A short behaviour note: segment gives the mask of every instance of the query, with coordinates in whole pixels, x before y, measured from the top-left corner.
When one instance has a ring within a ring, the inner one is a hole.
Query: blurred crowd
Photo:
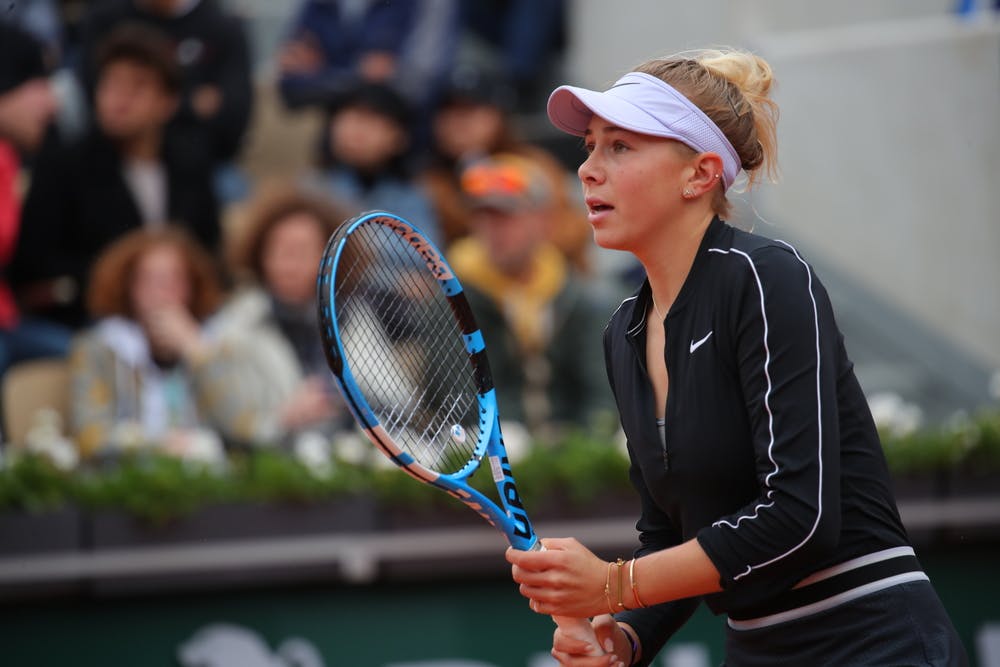
[[[152,449],[187,457],[239,447],[330,447],[355,428],[327,369],[316,324],[315,279],[324,244],[340,222],[364,210],[385,209],[404,216],[441,245],[464,283],[487,340],[504,419],[539,438],[571,426],[585,428],[611,407],[599,342],[609,305],[595,285],[589,230],[573,175],[547,149],[519,138],[517,118],[548,88],[564,42],[564,0],[297,0],[265,80],[290,115],[308,110],[322,117],[308,168],[275,181],[252,178],[241,163],[261,84],[245,19],[223,0],[17,0],[0,13],[0,376],[37,359],[63,359],[69,370],[69,408],[60,429],[82,459],[113,458],[125,450]]]

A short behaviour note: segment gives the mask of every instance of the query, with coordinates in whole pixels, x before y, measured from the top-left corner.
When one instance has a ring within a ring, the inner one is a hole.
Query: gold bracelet
[[[604,591],[606,600],[608,605],[609,613],[614,615],[615,611],[611,599],[610,589],[611,573],[611,569],[614,564],[613,562],[609,562],[608,564],[605,587]]]
[[[640,600],[637,583],[634,575],[635,557],[629,562],[629,580],[632,593],[637,608],[644,608],[648,606]]]
[[[618,586],[617,605],[620,610],[625,610],[629,609],[625,605],[623,599],[623,589],[624,585],[623,576],[623,567],[625,563],[620,557],[615,563],[618,568]]]
[[[623,559],[619,558],[614,561],[610,561],[608,564],[605,589],[605,595],[608,605],[610,613],[613,614],[619,611],[628,609],[624,604],[622,599],[623,579],[622,567],[625,565]],[[611,587],[611,569],[616,566],[618,567],[617,582],[617,602],[612,602]]]

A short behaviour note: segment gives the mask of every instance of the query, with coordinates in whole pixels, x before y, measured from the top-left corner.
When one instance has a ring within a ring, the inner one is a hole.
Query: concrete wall
[[[567,61],[567,72],[577,85],[599,86],[615,78],[635,64],[649,58],[689,49],[721,44],[749,46],[756,36],[773,32],[842,26],[894,18],[907,18],[947,14],[957,0],[842,0],[821,2],[793,0],[569,0],[570,40]]]
[[[864,283],[868,287],[988,363],[1000,368],[1000,157],[1000,30],[996,23],[960,24],[944,19],[917,20],[782,36],[761,40],[759,49],[774,65],[782,83],[776,95],[782,110],[779,140],[783,182],[761,191],[759,210]]]
[[[802,3],[791,0],[743,0],[670,3],[653,0],[618,3],[576,0],[572,14],[572,43],[566,69],[571,82],[599,87],[644,58],[699,46],[726,43],[753,49],[771,61],[780,83],[775,96],[782,108],[779,135],[782,182],[741,198],[750,203],[769,224],[757,222],[757,229],[770,236],[792,236],[876,293],[985,363],[1000,368],[1000,188],[1000,24],[986,11],[969,20],[951,16],[952,2],[921,0],[870,2]]]

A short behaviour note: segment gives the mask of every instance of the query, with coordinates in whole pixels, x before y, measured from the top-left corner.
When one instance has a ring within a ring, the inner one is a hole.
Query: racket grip
[[[564,634],[579,641],[588,643],[590,646],[587,653],[591,656],[601,656],[606,654],[600,645],[589,619],[585,618],[577,618],[553,615],[552,619]],[[531,550],[537,550],[541,551],[545,549],[540,540],[536,541]]]

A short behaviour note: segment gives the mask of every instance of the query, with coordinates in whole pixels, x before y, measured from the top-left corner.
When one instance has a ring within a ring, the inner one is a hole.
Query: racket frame
[[[502,532],[513,547],[522,550],[538,549],[540,544],[520,499],[501,433],[498,407],[482,334],[476,323],[461,285],[442,254],[416,227],[397,215],[383,211],[370,211],[344,222],[328,241],[319,269],[317,282],[320,328],[328,363],[354,417],[370,441],[391,461],[415,479],[438,488],[461,501]],[[449,304],[459,326],[476,382],[479,419],[479,437],[469,462],[458,471],[446,474],[429,469],[397,445],[379,421],[359,387],[347,362],[338,329],[335,292],[337,268],[348,239],[355,230],[366,224],[381,224],[390,228],[420,254]],[[488,458],[500,505],[468,484],[467,480],[480,466],[484,455]]]

